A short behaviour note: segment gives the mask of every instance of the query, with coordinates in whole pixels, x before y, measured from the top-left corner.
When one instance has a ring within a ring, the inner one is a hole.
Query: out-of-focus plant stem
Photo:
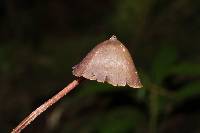
[[[158,101],[158,95],[159,94],[155,93],[154,89],[156,88],[152,87],[152,89],[151,87],[152,91],[150,91],[149,100],[150,104],[149,102],[149,111],[150,115],[149,126],[149,132],[152,133],[156,133],[157,131],[157,123],[159,111],[158,113],[158,105],[159,107],[158,103],[157,99]]]

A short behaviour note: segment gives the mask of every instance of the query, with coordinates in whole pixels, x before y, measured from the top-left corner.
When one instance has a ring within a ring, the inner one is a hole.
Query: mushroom
[[[19,124],[16,128],[13,129],[12,133],[19,133],[26,127],[38,116],[48,108],[58,101],[73,89],[80,84],[80,83],[83,79],[96,80],[99,82],[106,82],[113,85],[114,86],[123,86],[128,85],[133,88],[141,88],[142,86],[141,82],[140,81],[134,64],[130,54],[127,48],[113,35],[111,38],[99,44],[89,52],[85,58],[78,64],[73,67],[73,72],[72,70],[73,75],[77,76],[79,78],[72,82],[59,92],[35,110],[21,122]]]
[[[121,42],[117,40],[116,36],[113,35],[111,38],[99,44],[89,52],[85,58],[77,65],[73,67],[73,75],[77,76],[78,77],[83,77],[90,80],[96,80],[99,82],[105,82],[105,81],[113,85],[114,86],[125,86],[127,83],[130,87],[137,88],[141,88],[142,86],[139,79],[136,69],[130,54],[128,50]]]

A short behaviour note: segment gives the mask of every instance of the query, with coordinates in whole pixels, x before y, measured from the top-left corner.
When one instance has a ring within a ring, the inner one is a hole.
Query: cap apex
[[[113,36],[109,39],[112,40],[117,40],[117,37],[115,35],[111,35]]]

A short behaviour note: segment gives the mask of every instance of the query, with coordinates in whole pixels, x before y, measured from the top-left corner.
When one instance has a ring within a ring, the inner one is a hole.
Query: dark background
[[[86,54],[91,49],[97,44],[109,38],[114,34],[129,50],[132,56],[144,87],[141,89],[134,89],[127,87],[113,87],[107,84],[98,83],[94,81],[86,81],[66,96],[58,103],[43,114],[38,118],[28,127],[23,131],[29,133],[130,133],[200,133],[200,127],[200,33],[200,0],[194,0],[94,0],[86,0],[82,1],[70,0],[1,0],[0,3],[0,133],[9,132],[26,116],[37,107],[76,78],[71,73],[73,66],[79,62]]]

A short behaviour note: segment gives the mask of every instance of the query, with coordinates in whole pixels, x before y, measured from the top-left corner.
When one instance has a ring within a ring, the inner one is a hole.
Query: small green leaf
[[[177,102],[181,102],[187,99],[195,96],[200,95],[200,82],[199,81],[189,84],[188,85],[183,87],[182,89],[178,91],[173,95],[176,101]]]
[[[200,75],[200,64],[196,64],[188,62],[183,62],[185,63],[181,63],[179,64],[174,66],[171,71],[172,73],[180,75],[184,75],[193,76]]]
[[[177,58],[177,53],[175,48],[171,46],[165,46],[167,45],[161,47],[161,48],[154,59],[152,66],[152,77],[155,81],[156,83],[161,84],[161,83],[166,76],[168,75],[170,70]]]

